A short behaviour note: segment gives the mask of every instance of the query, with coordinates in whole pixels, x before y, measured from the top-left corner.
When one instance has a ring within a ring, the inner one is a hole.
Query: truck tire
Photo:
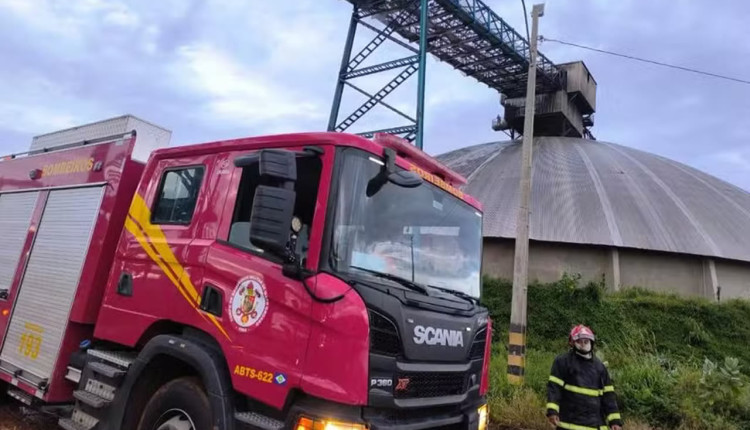
[[[199,380],[193,377],[182,377],[168,382],[155,392],[146,405],[136,430],[210,430],[212,426],[212,418],[211,407],[208,397]]]

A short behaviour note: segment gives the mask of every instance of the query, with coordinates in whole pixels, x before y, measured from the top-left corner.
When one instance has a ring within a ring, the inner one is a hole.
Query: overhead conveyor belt
[[[428,5],[428,53],[441,61],[446,62],[465,74],[511,98],[525,96],[530,43],[480,0],[429,0]],[[360,18],[373,17],[386,24],[396,21],[394,32],[409,42],[418,43],[420,33],[419,6],[420,0],[349,0],[359,11]],[[541,53],[538,59],[537,82],[537,92],[543,93],[563,89],[565,73]]]
[[[402,122],[383,131],[401,135],[421,147],[422,119],[424,108],[424,57],[428,54],[502,94],[511,107],[505,111],[509,128],[522,133],[523,98],[525,94],[528,76],[530,44],[527,40],[480,0],[347,0],[354,6],[328,127],[332,131],[347,131],[376,106],[380,105],[399,115]],[[549,99],[541,104],[555,110],[546,113],[546,121],[538,122],[542,134],[581,136],[592,121],[593,108],[579,101],[580,107],[568,107],[569,101],[575,99],[574,94],[560,94],[560,90],[570,90],[567,79],[571,66],[556,65],[540,52],[537,61],[536,94]],[[414,74],[420,80],[416,103],[416,116],[405,113],[388,104],[384,99]],[[394,43],[411,51],[414,55],[399,54],[397,58],[377,64],[368,64],[367,60],[374,51],[388,43]],[[351,82],[357,78],[395,70],[395,77],[384,82],[382,90],[369,92]],[[365,101],[346,116],[339,117],[343,92],[347,87],[366,97]],[[355,35],[359,26],[372,30],[375,36],[357,52],[353,49]],[[423,18],[427,22],[424,30],[421,25]],[[425,4],[427,13],[421,14]],[[359,134],[371,135],[372,131]]]

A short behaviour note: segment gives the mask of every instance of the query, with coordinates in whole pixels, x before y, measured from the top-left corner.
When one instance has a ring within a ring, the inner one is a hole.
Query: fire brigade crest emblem
[[[267,311],[268,305],[268,300],[265,287],[262,278],[255,276],[250,276],[240,281],[234,291],[229,306],[229,312],[239,331],[246,332],[261,323]]]

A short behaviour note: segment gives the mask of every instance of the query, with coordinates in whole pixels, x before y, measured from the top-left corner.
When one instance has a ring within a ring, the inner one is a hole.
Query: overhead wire
[[[614,52],[583,45],[540,36],[539,39],[542,42],[552,42],[575,47],[596,52],[628,59],[660,66],[679,70],[730,81],[750,85],[750,80],[747,80],[719,74],[700,70],[682,66],[667,63]]]

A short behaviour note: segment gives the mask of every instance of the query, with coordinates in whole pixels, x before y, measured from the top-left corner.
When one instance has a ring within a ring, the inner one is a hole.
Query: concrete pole
[[[426,68],[426,56],[429,44],[427,40],[428,34],[429,14],[429,0],[421,0],[420,9],[420,31],[419,48],[418,83],[417,114],[416,122],[417,128],[415,145],[420,149],[423,149],[424,127],[424,111]]]
[[[544,10],[544,4],[533,5],[532,14],[532,33],[530,43],[530,54],[522,148],[522,160],[520,186],[520,201],[518,213],[514,260],[514,272],[511,319],[510,324],[508,366],[508,379],[512,384],[521,385],[524,381],[527,310],[528,267],[529,245],[529,212],[531,189],[532,146],[533,142],[535,109],[538,23],[539,17],[543,16]]]

